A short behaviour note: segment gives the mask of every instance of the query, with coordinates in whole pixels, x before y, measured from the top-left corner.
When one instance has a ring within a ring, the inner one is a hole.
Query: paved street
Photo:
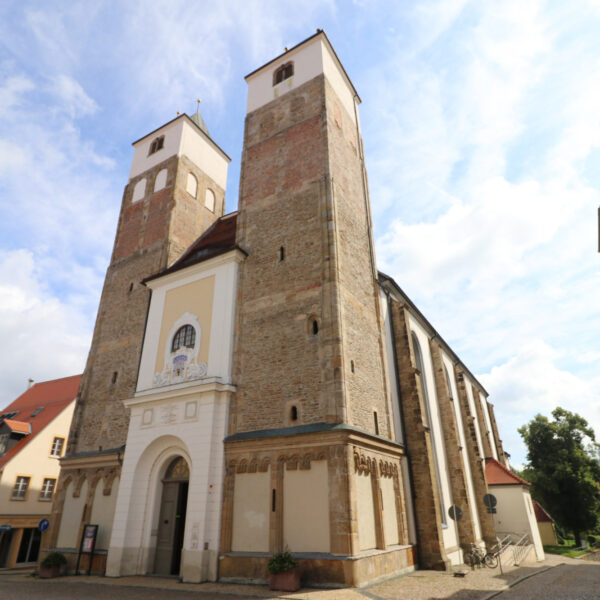
[[[522,582],[499,596],[496,600],[530,600],[544,598],[551,600],[598,600],[600,596],[600,564],[581,561],[578,565],[570,564],[562,565]]]
[[[64,577],[53,580],[40,580],[22,572],[0,572],[0,600],[7,600],[182,600],[246,600],[250,598],[302,600],[489,600],[493,597],[497,600],[600,600],[600,563],[548,555],[543,563],[531,562],[518,567],[506,565],[503,575],[496,569],[480,569],[468,572],[465,578],[454,577],[451,572],[419,571],[362,589],[303,589],[296,593],[271,592],[265,585],[240,585],[216,583],[184,584],[170,578],[132,576],[115,579],[100,577]]]

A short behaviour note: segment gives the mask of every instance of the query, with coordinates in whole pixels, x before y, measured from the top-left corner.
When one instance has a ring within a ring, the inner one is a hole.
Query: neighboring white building
[[[35,384],[2,411],[0,418],[0,568],[36,563],[43,535],[38,527],[41,520],[49,516],[60,468],[59,459],[64,454],[65,442],[68,435],[81,376],[78,375]]]
[[[486,463],[486,475],[490,491],[497,499],[496,526],[499,537],[510,534],[513,538],[528,534],[531,543],[534,547],[536,555],[538,561],[544,560],[545,556],[530,492],[530,483],[519,477],[493,458],[487,458]]]

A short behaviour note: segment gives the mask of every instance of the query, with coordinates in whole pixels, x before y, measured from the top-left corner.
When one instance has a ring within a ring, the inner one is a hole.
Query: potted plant
[[[67,559],[63,554],[56,552],[51,552],[40,562],[39,578],[52,578],[57,577],[61,574],[61,570],[67,563]]]
[[[271,590],[286,591],[293,592],[300,589],[300,571],[297,561],[288,550],[283,552],[275,553],[267,563],[267,568],[270,574],[269,581],[269,586]]]

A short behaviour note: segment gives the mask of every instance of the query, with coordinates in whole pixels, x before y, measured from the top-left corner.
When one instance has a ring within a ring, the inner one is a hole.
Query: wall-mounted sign
[[[12,526],[7,524],[4,524],[0,525],[0,531],[9,531],[13,528],[10,527]]]
[[[49,527],[50,523],[48,519],[44,518],[39,521],[38,526],[39,531],[42,532],[46,531]]]

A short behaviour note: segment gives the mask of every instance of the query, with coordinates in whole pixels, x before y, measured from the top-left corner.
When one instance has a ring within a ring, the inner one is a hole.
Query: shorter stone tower
[[[81,488],[81,477],[87,473],[96,482],[101,478],[112,481],[119,474],[128,427],[129,414],[122,401],[132,396],[135,390],[150,293],[147,287],[141,284],[142,279],[167,267],[224,213],[226,180],[229,158],[210,137],[201,115],[190,116],[183,114],[133,143],[134,153],[128,182],[124,191],[115,242],[102,293],[90,351],[79,392],[65,458],[62,462],[60,490],[55,501],[52,544],[79,541],[59,530],[63,509],[65,484],[72,480]],[[95,484],[86,487],[89,497],[81,522],[86,522],[93,510]],[[108,488],[110,495],[117,492]]]

